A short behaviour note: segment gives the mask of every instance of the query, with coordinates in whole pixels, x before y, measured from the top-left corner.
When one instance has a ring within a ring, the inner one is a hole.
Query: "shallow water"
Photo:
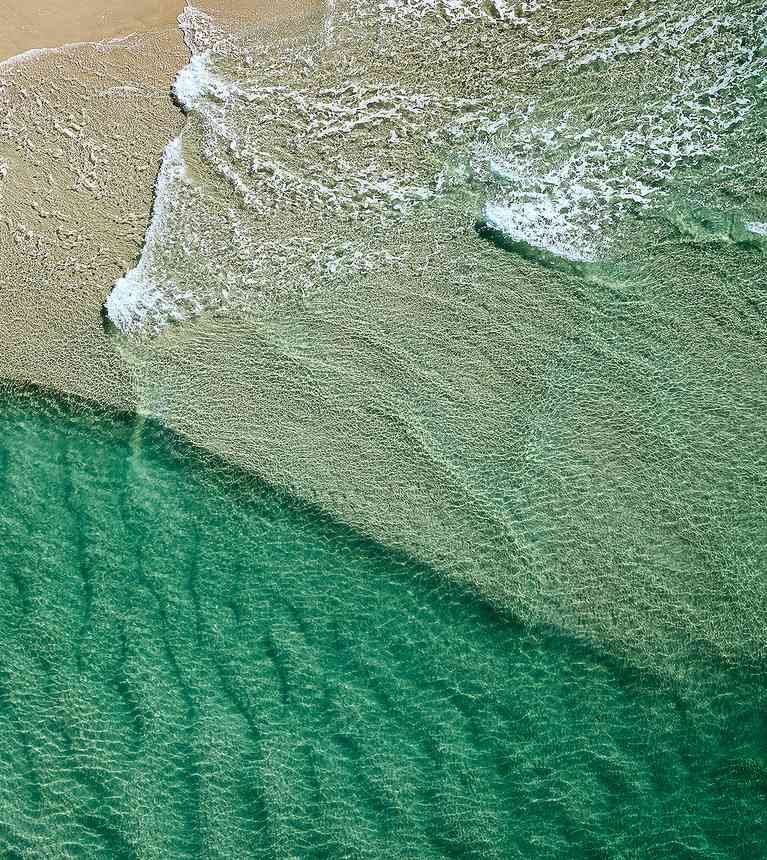
[[[392,554],[310,508],[195,451],[149,421],[102,413],[90,406],[14,390],[0,400],[0,540],[4,549],[0,563],[0,848],[5,856],[168,857],[760,857],[766,840],[767,736],[765,691],[755,664],[729,676],[712,662],[709,684],[676,687],[590,649],[554,630],[525,627],[404,556]]]
[[[767,13],[763,3],[512,4],[466,0],[327,3],[272,27],[217,19],[188,6],[180,22],[192,57],[173,88],[187,125],[165,150],[143,253],[130,269],[124,259],[146,222],[115,198],[113,217],[84,219],[133,160],[117,127],[94,149],[90,112],[74,125],[69,100],[118,101],[121,122],[138,104],[131,85],[76,57],[47,104],[21,73],[5,82],[0,198],[14,204],[2,225],[38,280],[23,313],[57,318],[68,337],[41,379],[139,409],[130,418],[12,388],[0,401],[0,750],[0,843],[7,856],[540,857],[762,857],[767,783],[767,328],[767,176],[764,159]],[[51,110],[53,139],[74,141],[52,175],[37,168],[51,148],[38,128],[37,106]],[[30,223],[24,208],[28,178],[49,189]],[[16,353],[50,345],[18,325]],[[126,396],[108,398],[106,365],[117,368]],[[105,334],[93,335],[99,293],[107,296]],[[144,91],[144,117],[169,96],[155,88]],[[59,230],[72,217],[104,229]],[[126,269],[108,297],[109,277]]]
[[[679,678],[705,669],[710,654],[731,664],[767,655],[767,511],[767,384],[764,290],[767,262],[764,158],[767,10],[759,3],[588,5],[391,2],[355,0],[273,29],[229,26],[190,8],[181,21],[193,57],[174,84],[188,124],[166,150],[144,252],[106,300],[116,346],[133,371],[139,408],[186,437],[318,506],[357,530],[477,590],[502,611],[558,627],[645,667]]]
[[[156,334],[172,323],[215,311],[226,316],[256,316],[267,302],[313,297],[350,283],[363,290],[369,276],[423,267],[425,246],[477,220],[503,233],[518,250],[533,252],[537,260],[569,263],[624,260],[646,244],[653,232],[652,217],[669,216],[678,205],[722,205],[732,222],[729,233],[757,244],[765,200],[748,182],[764,174],[755,152],[765,114],[767,10],[761,2],[664,5],[658,2],[580,4],[480,2],[476,0],[342,0],[272,28],[220,20],[189,6],[179,20],[192,56],[175,80],[174,95],[189,118],[183,134],[168,145],[158,183],[155,213],[141,260],[117,285],[106,303],[112,321],[126,333]]]

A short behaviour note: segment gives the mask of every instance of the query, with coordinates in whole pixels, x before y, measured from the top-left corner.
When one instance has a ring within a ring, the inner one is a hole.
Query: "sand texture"
[[[116,279],[134,264],[140,253],[151,212],[154,185],[164,147],[184,126],[184,116],[171,97],[171,83],[189,56],[176,20],[183,3],[133,2],[129,3],[79,2],[75,8],[58,0],[28,4],[0,1],[0,305],[0,375],[7,379],[49,387],[122,408],[136,407],[129,370],[106,334],[102,318],[102,306]],[[220,0],[215,12],[222,17],[265,23],[296,15],[313,5],[300,2],[252,4],[239,0]]]
[[[108,4],[100,0],[81,0],[75,4],[67,0],[42,0],[32,3],[15,0],[3,0],[0,4],[0,59],[32,49],[56,47],[66,43],[104,40],[132,33],[139,33],[173,26],[183,4],[176,0],[121,0]]]
[[[0,257],[0,325],[2,329],[2,376],[56,388],[126,408],[132,407],[128,374],[104,331],[100,308],[114,280],[140,251],[150,212],[154,180],[163,148],[184,122],[168,91],[174,74],[187,57],[179,32],[173,30],[133,38],[112,46],[83,46],[24,57],[0,65]]]
[[[31,3],[20,0],[0,0],[0,60],[37,48],[53,48],[69,43],[101,41],[136,33],[150,32],[175,27],[177,18],[184,7],[182,0],[120,0],[110,3],[99,0],[41,0]],[[208,9],[211,4],[224,16],[239,16],[264,20],[275,19],[294,13],[306,6],[306,2],[264,3],[255,4],[244,0],[220,0],[216,4],[195,3],[198,7]]]

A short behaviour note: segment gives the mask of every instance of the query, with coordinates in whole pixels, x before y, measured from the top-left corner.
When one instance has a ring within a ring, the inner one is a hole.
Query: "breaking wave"
[[[227,32],[208,14],[189,6],[179,20],[193,56],[175,80],[174,95],[191,120],[185,133],[167,149],[158,183],[154,218],[139,265],[117,284],[107,304],[112,321],[125,332],[154,334],[166,325],[210,311],[238,315],[256,312],[273,297],[303,295],[418,254],[423,236],[407,229],[415,210],[429,208],[438,220],[462,223],[478,214],[512,239],[576,262],[610,259],[633,228],[626,225],[673,193],[678,172],[703,162],[726,171],[728,153],[764,95],[766,12],[754,6],[639,10],[633,15],[606,15],[599,24],[538,4],[357,2],[334,4],[280,37],[257,29]]]

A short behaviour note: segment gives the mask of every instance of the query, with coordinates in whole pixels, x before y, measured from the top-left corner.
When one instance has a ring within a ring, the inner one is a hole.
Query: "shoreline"
[[[189,62],[189,51],[177,19],[192,4],[179,0],[121,0],[114,7],[101,0],[82,0],[76,17],[64,0],[37,0],[28,11],[20,0],[0,0],[0,116],[14,117],[0,131],[0,253],[5,266],[0,275],[0,319],[5,320],[0,338],[4,353],[0,374],[5,380],[38,385],[131,411],[137,407],[133,370],[105,330],[101,310],[115,282],[134,266],[141,254],[154,203],[155,184],[164,148],[184,127],[186,118],[170,94],[175,75]],[[280,8],[245,0],[220,0],[193,6],[217,18],[275,24],[314,5],[312,0],[289,0]]]
[[[217,0],[213,3],[190,3],[185,0],[117,0],[111,4],[103,0],[81,0],[73,6],[70,0],[35,0],[34,4],[17,0],[0,0],[0,68],[6,62],[32,52],[54,51],[108,43],[112,41],[148,34],[178,30],[178,18],[186,8],[193,7],[212,14],[216,17],[277,22],[312,5],[304,0],[286,0],[279,8],[250,0]]]
[[[33,47],[16,54],[0,59],[0,68],[9,68],[22,63],[30,62],[48,55],[61,54],[80,49],[94,48],[98,50],[106,51],[116,47],[126,46],[133,38],[137,39],[146,34],[135,32],[119,36],[92,41],[85,41],[69,42],[61,45],[48,47]]]
[[[0,111],[15,119],[0,132],[0,206],[5,214],[0,224],[0,253],[5,263],[0,279],[0,318],[4,318],[2,376],[7,380],[53,388],[125,410],[136,409],[132,372],[105,332],[101,312],[107,293],[141,251],[153,201],[155,179],[165,144],[178,133],[185,120],[169,95],[172,81],[189,56],[180,31],[176,26],[163,30],[86,42],[73,42],[48,49],[33,48],[0,62],[5,84],[0,89]]]
[[[186,4],[181,0],[119,0],[111,5],[100,0],[88,0],[78,3],[75,10],[71,4],[60,0],[39,0],[32,6],[19,0],[0,0],[0,64],[33,51],[45,51],[74,48],[176,27],[178,17]]]

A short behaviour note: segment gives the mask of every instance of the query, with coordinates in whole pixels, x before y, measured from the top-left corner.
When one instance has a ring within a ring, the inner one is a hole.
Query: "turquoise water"
[[[0,404],[0,851],[4,857],[369,857],[413,858],[446,857],[763,857],[767,838],[767,695],[759,662],[729,672],[711,659],[707,682],[679,685],[645,674],[553,630],[524,626],[407,558],[388,552],[312,509],[199,453],[148,420],[103,413],[84,403],[57,401],[40,393],[6,390]]]
[[[767,173],[767,8],[762,1],[565,3],[531,0],[336,0],[272,27],[186,7],[179,21],[191,57],[173,86],[186,125],[164,151],[143,251],[115,284],[103,284],[105,330],[124,367],[139,416],[120,416],[30,390],[6,389],[0,402],[0,853],[10,857],[539,858],[762,858],[767,856]]]

